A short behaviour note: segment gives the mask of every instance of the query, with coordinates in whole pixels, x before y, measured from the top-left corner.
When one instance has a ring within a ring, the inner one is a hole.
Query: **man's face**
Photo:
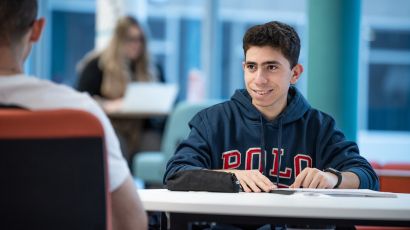
[[[300,75],[299,68],[302,70],[300,65],[296,65],[292,70],[290,67],[290,63],[283,55],[280,50],[267,46],[257,47],[259,46],[251,46],[246,53],[246,59],[243,65],[246,88],[252,99],[252,104],[260,111],[264,114],[278,114],[283,110],[286,105],[287,95],[290,84],[295,84]]]

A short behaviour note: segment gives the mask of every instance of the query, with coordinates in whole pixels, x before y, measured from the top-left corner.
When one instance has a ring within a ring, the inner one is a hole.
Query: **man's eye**
[[[251,71],[255,71],[256,69],[256,65],[252,64],[248,64],[247,66],[246,64],[246,68]]]
[[[267,68],[269,71],[273,71],[277,69],[277,66],[273,65],[268,65]]]

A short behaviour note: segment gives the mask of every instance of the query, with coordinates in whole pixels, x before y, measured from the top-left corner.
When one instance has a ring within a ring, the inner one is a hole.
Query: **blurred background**
[[[327,86],[328,81],[309,81],[319,68],[328,68],[328,63],[311,64],[309,58],[315,58],[312,54],[320,50],[314,40],[315,36],[326,36],[327,30],[313,29],[319,21],[314,18],[320,3],[327,2],[325,7],[336,7],[341,4],[339,0],[318,1],[312,0],[168,0],[40,0],[40,15],[47,18],[46,28],[40,43],[36,45],[25,66],[27,73],[46,78],[56,82],[75,87],[78,76],[76,69],[78,62],[91,50],[95,49],[99,50],[106,46],[118,17],[125,15],[134,15],[142,25],[148,37],[149,50],[152,58],[161,66],[166,83],[175,83],[179,85],[179,101],[195,98],[216,99],[229,99],[235,89],[244,87],[242,68],[241,64],[243,60],[242,39],[244,33],[250,26],[274,20],[283,21],[293,26],[301,36],[302,46],[300,61],[306,68],[297,86],[310,101],[313,90]],[[385,162],[410,162],[410,0],[363,0],[352,1],[360,19],[356,22],[358,29],[358,48],[354,50],[358,59],[358,67],[353,67],[357,77],[352,80],[357,86],[357,91],[353,86],[353,108],[355,133],[350,136],[358,142],[362,154],[370,161]],[[345,18],[355,17],[357,13],[344,9]],[[351,64],[342,59],[338,61],[343,68],[349,69]],[[341,85],[342,90],[348,93],[350,89],[345,85]],[[329,22],[328,28],[341,28]],[[318,107],[335,116],[332,112]],[[337,8],[328,12],[338,12]],[[316,105],[313,97],[312,106]],[[327,55],[332,56],[330,49]]]

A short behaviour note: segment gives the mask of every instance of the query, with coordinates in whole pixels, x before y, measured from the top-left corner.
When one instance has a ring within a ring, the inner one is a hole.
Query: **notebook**
[[[128,85],[120,112],[141,113],[156,113],[165,114],[169,113],[172,109],[176,99],[178,91],[178,86],[175,84],[153,83],[143,83],[133,82]]]

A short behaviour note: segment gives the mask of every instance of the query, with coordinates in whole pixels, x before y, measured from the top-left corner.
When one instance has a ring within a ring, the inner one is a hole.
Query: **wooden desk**
[[[410,226],[410,194],[398,194],[397,198],[350,197],[309,196],[301,194],[285,195],[266,193],[220,193],[198,192],[174,192],[163,189],[144,189],[138,191],[144,206],[147,211],[169,212],[171,229],[187,229],[188,222],[198,221],[245,224],[265,224],[269,223],[282,224],[323,224],[350,225],[405,226]]]

